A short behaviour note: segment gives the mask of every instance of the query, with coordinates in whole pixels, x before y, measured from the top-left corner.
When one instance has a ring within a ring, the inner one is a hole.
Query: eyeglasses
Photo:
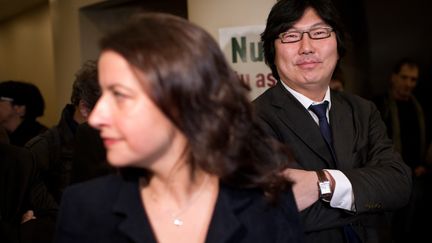
[[[14,99],[7,97],[0,96],[0,101],[4,101],[13,102],[14,100]]]
[[[279,34],[279,39],[280,39],[282,43],[294,43],[299,41],[302,40],[304,33],[307,33],[310,39],[316,40],[328,38],[330,37],[333,30],[331,27],[317,27],[319,28],[315,28],[305,31],[289,31]]]

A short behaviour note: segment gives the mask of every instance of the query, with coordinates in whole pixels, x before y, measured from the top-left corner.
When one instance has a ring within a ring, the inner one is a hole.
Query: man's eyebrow
[[[300,30],[311,29],[317,27],[332,27],[326,23],[322,21],[317,23],[316,23],[307,28],[298,28],[294,26],[293,26],[287,30]]]

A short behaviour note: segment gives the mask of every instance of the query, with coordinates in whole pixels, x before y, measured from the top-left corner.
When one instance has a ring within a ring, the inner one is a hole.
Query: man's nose
[[[313,40],[310,38],[308,33],[307,32],[303,32],[302,34],[302,38],[300,41],[299,55],[300,54],[307,54],[312,53],[315,51],[313,46],[312,44]]]

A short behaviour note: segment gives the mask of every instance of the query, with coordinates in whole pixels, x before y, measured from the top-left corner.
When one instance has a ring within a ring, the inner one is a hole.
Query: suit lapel
[[[125,234],[132,242],[141,243],[156,243],[148,218],[147,218],[143,207],[141,203],[139,192],[138,185],[136,181],[124,181],[113,207],[113,213],[119,217],[120,222],[118,227],[119,231]]]
[[[332,128],[333,137],[333,141],[336,155],[338,163],[338,168],[342,169],[346,169],[351,168],[351,164],[352,152],[354,137],[354,127],[352,111],[351,109],[343,99],[341,96],[333,92],[331,96],[332,100],[332,106],[330,112],[330,124]]]
[[[277,115],[286,126],[310,149],[325,161],[328,167],[333,168],[334,166],[333,160],[330,152],[322,136],[318,126],[314,121],[310,114],[294,96],[290,92],[286,90],[280,82],[278,82],[277,86],[273,89],[274,91],[272,104],[278,108]]]
[[[242,193],[230,189],[220,184],[220,190],[210,225],[206,240],[206,243],[217,243],[232,242],[233,237],[242,230],[242,224],[240,220],[237,215],[239,211],[247,206],[251,200],[251,198],[246,196],[244,197],[238,194]]]
[[[156,243],[149,221],[142,206],[137,183],[135,182],[123,182],[122,187],[113,206],[113,213],[118,216],[120,222],[118,228],[131,242],[140,243]],[[242,226],[241,220],[238,218],[238,214],[249,205],[251,201],[250,197],[241,195],[242,191],[237,191],[224,186],[221,183],[220,190],[206,238],[206,243],[219,243],[230,242],[237,234],[241,232]]]

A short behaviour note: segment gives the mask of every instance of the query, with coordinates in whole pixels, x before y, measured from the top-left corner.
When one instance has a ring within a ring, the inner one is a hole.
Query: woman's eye
[[[121,92],[113,90],[115,91],[112,92],[114,97],[118,99],[126,98],[126,95]]]

